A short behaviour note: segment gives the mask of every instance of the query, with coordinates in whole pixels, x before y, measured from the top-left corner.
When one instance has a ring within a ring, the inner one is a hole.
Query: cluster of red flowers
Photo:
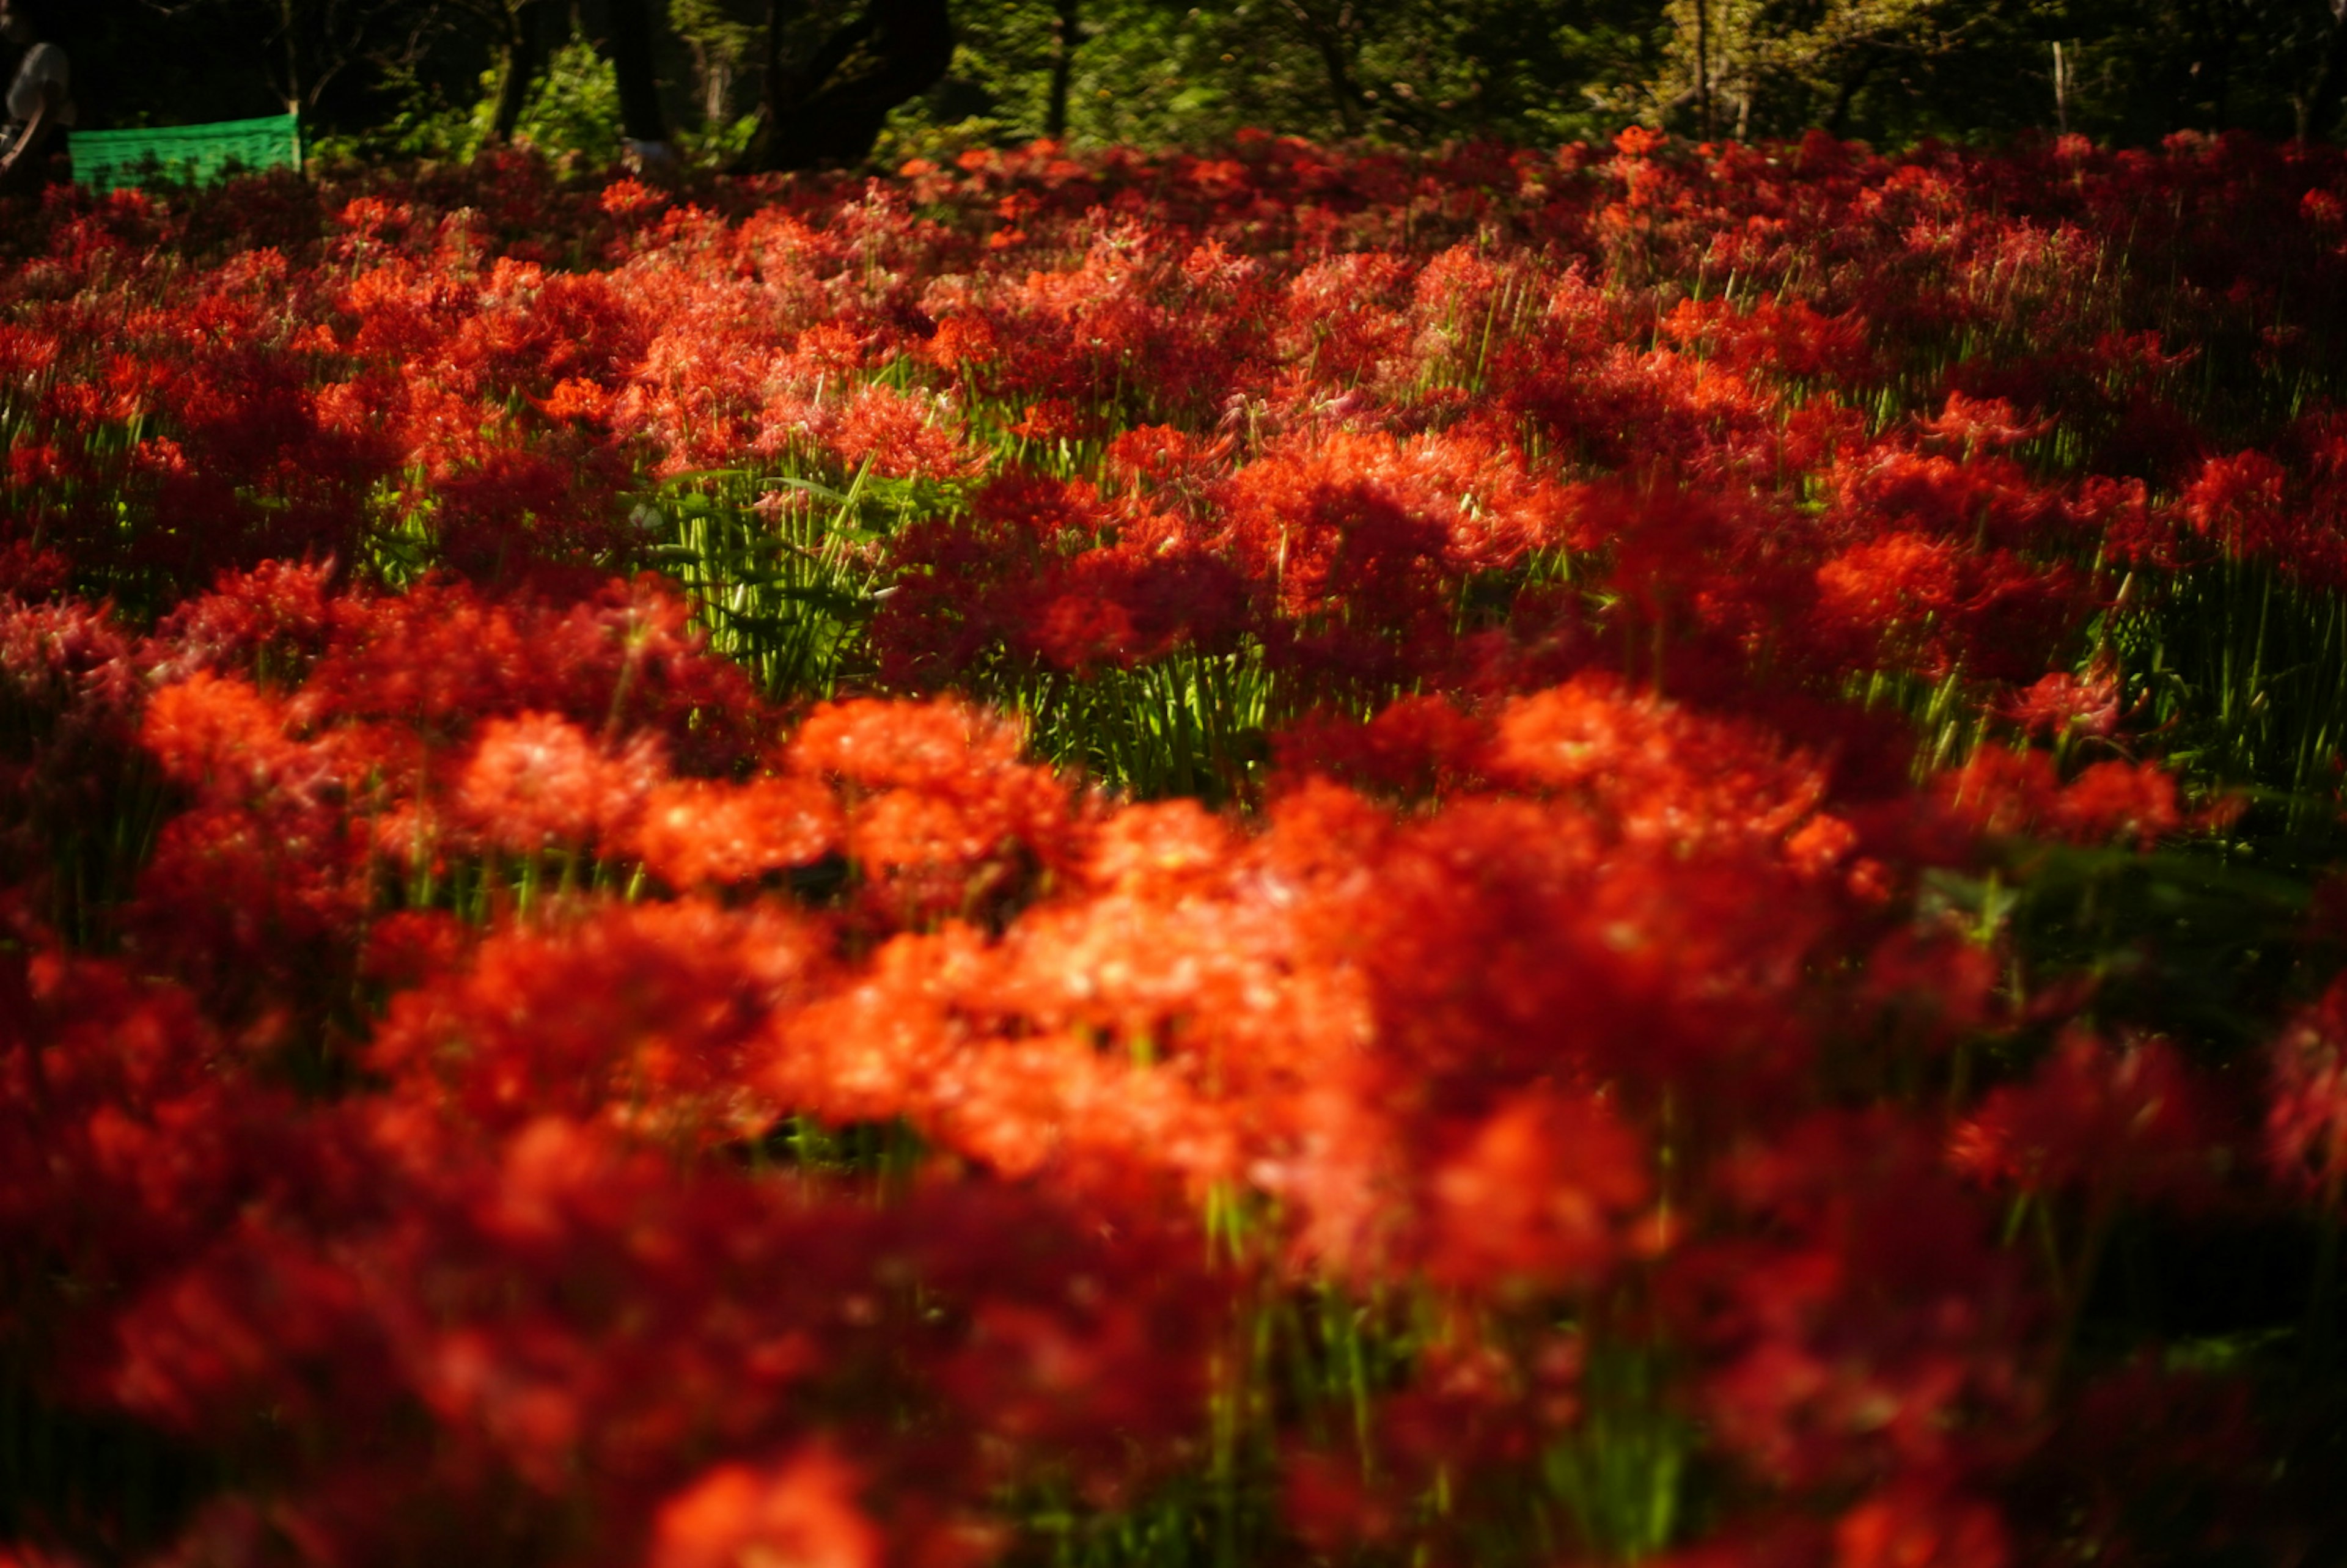
[[[500,1563],[866,1568],[1074,1557],[1952,1568],[2335,1555],[2347,1515],[2299,1481],[2335,1425],[2347,1168],[2347,941],[2317,822],[2337,817],[2338,714],[2270,712],[2286,620],[2347,679],[2347,416],[2339,413],[2347,160],[2325,151],[2182,138],[2158,151],[1686,148],[1634,131],[1611,148],[1388,159],[1248,138],[1221,159],[980,152],[879,181],[578,185],[519,158],[353,190],[257,180],[170,201],[55,192],[9,227],[0,331],[0,1563],[201,1564]],[[791,559],[852,555],[872,598],[780,601],[830,624],[821,682],[773,691],[733,657],[762,625],[670,517],[723,504],[746,473],[738,525]],[[1186,794],[1035,755],[1043,719],[1063,760],[1213,742]],[[2227,1317],[2174,1279],[2250,1235],[2278,1283]],[[2175,622],[2247,603],[2199,665]],[[2267,917],[2210,956],[2203,907]],[[1081,727],[1156,692],[1112,746]],[[2107,913],[2149,884],[2147,930]]]

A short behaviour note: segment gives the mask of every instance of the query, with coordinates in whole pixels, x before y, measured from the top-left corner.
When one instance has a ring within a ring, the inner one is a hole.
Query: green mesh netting
[[[101,193],[121,187],[215,182],[233,172],[302,168],[302,153],[298,115],[289,115],[181,127],[69,133],[68,148],[76,180]]]

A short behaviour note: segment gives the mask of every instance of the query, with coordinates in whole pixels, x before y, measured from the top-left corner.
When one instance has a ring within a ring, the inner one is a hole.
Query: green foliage
[[[2147,144],[2180,129],[2249,128],[2271,137],[2338,135],[2347,125],[2347,14],[2315,0],[1244,0],[1206,7],[1168,0],[1075,0],[1075,45],[1063,59],[1061,0],[963,0],[952,8],[958,47],[947,78],[896,112],[876,155],[882,164],[1042,138],[1051,130],[1054,77],[1065,69],[1065,135],[1074,145],[1214,146],[1242,128],[1421,147],[1475,138],[1530,144],[1605,139],[1627,123],[1658,126],[1690,137],[1791,138],[1814,126],[1886,145],[2075,130],[2104,142]],[[330,157],[462,159],[482,145],[497,82],[484,0],[382,0],[379,23],[303,111]],[[254,6],[197,0],[160,23],[172,60],[205,59],[214,89],[200,95],[179,75],[127,67],[154,32],[77,19],[66,42],[87,60],[97,123],[141,125],[258,114],[278,106],[276,54]],[[687,154],[727,162],[747,145],[763,86],[769,6],[762,0],[668,0],[654,8],[653,61]],[[617,154],[616,94],[608,63],[590,47],[591,7],[536,84],[521,134],[548,151],[597,160]],[[783,58],[805,60],[860,9],[856,0],[784,5]]]
[[[2326,0],[2239,0],[2214,5],[2189,0],[2068,0],[2049,16],[2048,36],[2066,39],[2065,58],[2077,103],[2071,111],[2072,128],[2113,140],[2145,143],[2178,129],[2250,128],[2273,137],[2301,134],[2335,138],[2342,129],[2336,98],[2321,123],[2303,123],[2300,116],[2336,36],[2347,22]]]
[[[574,153],[590,164],[617,161],[621,145],[619,92],[612,66],[584,39],[575,36],[552,54],[546,72],[535,87],[524,108],[516,138],[553,155]],[[473,123],[477,135],[487,132],[489,100],[486,97],[474,110]],[[485,77],[485,88],[494,84]]]
[[[1208,144],[1249,127],[1332,139],[1353,134],[1419,144],[1471,135],[1536,142],[1608,135],[1620,123],[1594,85],[1636,79],[1660,64],[1661,15],[1648,0],[1598,0],[1570,7],[1522,4],[1522,0],[1406,1],[1346,9],[1273,0],[1248,0],[1225,7],[1187,7],[1154,0],[1086,0],[1071,75],[1067,130],[1077,144]],[[906,157],[954,130],[1014,143],[1045,134],[1057,10],[1048,0],[1015,0],[995,7],[963,6],[955,18],[960,45],[949,77],[923,100],[898,112],[889,151]],[[1340,94],[1321,43],[1332,43],[1352,91]]]
[[[1085,0],[1071,75],[1067,131],[1077,144],[1201,144],[1249,126],[1326,139],[1352,136],[1415,144],[1475,137],[1534,143],[1604,138],[1625,123],[1659,124],[1688,135],[1795,136],[1813,125],[1889,143],[2061,129],[2141,143],[2178,128],[2246,126],[2273,136],[2338,129],[2335,100],[2326,124],[2301,125],[2325,51],[2343,26],[2323,0],[2219,6],[2084,0],[1587,0],[1566,5],[1520,0],[1397,0],[1371,6],[1308,0],[1243,0],[1228,6],[1188,7],[1164,0]],[[1058,31],[1051,0],[1010,0],[958,10],[960,47],[947,82],[897,115],[887,153],[897,158],[982,138],[1012,143],[1044,135]]]
[[[657,543],[651,553],[689,593],[715,650],[745,664],[769,693],[781,697],[829,697],[845,678],[863,669],[862,632],[886,591],[870,559],[870,546],[901,521],[918,497],[901,486],[873,482],[867,466],[841,491],[797,477],[764,478],[743,471],[696,475],[671,483],[637,509],[638,523]]]
[[[735,87],[748,77],[759,56],[764,29],[737,7],[730,7],[721,0],[669,0],[668,16],[671,28],[692,53],[702,94],[702,118],[715,123],[728,121],[740,98]]]
[[[574,36],[555,50],[532,88],[517,128],[516,140],[557,159],[572,157],[591,166],[615,162],[622,150],[618,94],[612,66],[585,38]],[[386,122],[363,132],[321,137],[314,145],[315,155],[329,163],[385,159],[467,160],[487,145],[499,77],[494,67],[478,77],[478,97],[459,105],[408,71],[395,78],[401,106]]]
[[[745,148],[755,123],[750,113],[763,87],[760,73],[764,49],[763,6],[747,0],[669,0],[667,12],[670,27],[690,55],[696,92],[693,110],[678,138],[687,151],[717,161],[729,161]]]
[[[1739,137],[1798,135],[1811,125],[1845,132],[1960,135],[1992,119],[2024,124],[2044,118],[2053,101],[2009,56],[2041,8],[2032,0],[1989,5],[1957,5],[1949,0],[1670,0],[1662,12],[1668,30],[1658,71],[1604,101],[1632,118],[1668,120],[1694,135]]]

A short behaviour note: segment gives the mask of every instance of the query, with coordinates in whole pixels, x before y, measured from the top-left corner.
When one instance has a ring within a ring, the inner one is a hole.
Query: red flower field
[[[519,155],[395,178],[15,203],[0,241],[0,1561],[36,1564],[631,1564],[658,1568],[1663,1562],[1674,1568],[1951,1568],[2347,1561],[2347,1362],[2338,1252],[2347,1173],[2347,160],[2332,150],[2181,137],[2157,150],[1692,147],[1634,130],[1610,147],[1401,158],[1245,138],[1225,157],[979,153],[884,179],[582,182]]]

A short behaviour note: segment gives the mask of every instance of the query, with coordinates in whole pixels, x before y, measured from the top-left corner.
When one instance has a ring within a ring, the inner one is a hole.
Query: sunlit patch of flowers
[[[521,157],[352,188],[248,181],[202,198],[49,196],[0,236],[0,1560],[36,1562],[951,1565],[1036,1561],[1614,1562],[1911,1568],[2335,1556],[2347,1522],[2320,1484],[2342,1389],[2338,1234],[2347,1194],[2347,934],[2331,865],[2347,731],[2347,452],[2338,154],[2187,137],[2154,152],[1686,147],[1638,131],[1610,147],[1393,158],[1248,137],[1225,159],[980,151],[893,177],[655,187],[563,179]],[[2265,1273],[2228,1307],[2195,1279],[2255,1252]]]

